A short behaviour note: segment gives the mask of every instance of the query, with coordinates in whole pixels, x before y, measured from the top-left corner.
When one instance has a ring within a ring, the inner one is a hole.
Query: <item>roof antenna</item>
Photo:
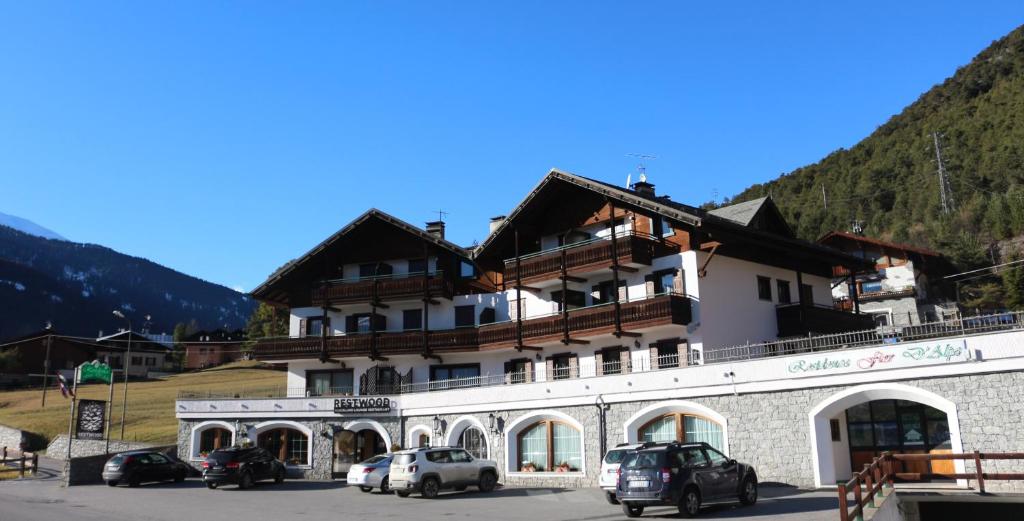
[[[657,159],[657,157],[652,155],[647,155],[635,153],[628,153],[627,156],[635,158],[639,160],[639,164],[637,168],[639,174],[638,178],[638,182],[645,183],[647,182],[646,169],[645,162],[651,160]],[[627,188],[632,188],[631,182],[631,173],[627,178]]]
[[[437,209],[438,217],[438,221],[444,222],[444,217],[448,215],[449,213],[439,209],[438,211]]]

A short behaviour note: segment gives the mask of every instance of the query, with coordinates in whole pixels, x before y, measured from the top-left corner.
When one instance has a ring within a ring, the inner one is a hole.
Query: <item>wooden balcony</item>
[[[690,299],[681,295],[662,295],[638,301],[621,303],[621,325],[624,331],[629,331],[667,324],[686,325],[691,321],[692,313]],[[568,314],[570,337],[591,336],[612,333],[615,328],[615,309],[613,304],[604,304],[599,306],[570,310]],[[524,344],[551,342],[564,338],[563,316],[560,314],[535,318],[525,318],[522,322]],[[516,321],[497,323],[479,327],[479,342],[481,350],[499,349],[514,346],[516,342]]]
[[[345,303],[413,299],[424,298],[425,288],[430,298],[442,298],[451,299],[454,291],[453,283],[439,274],[407,275],[331,280],[326,287],[315,288],[312,292],[312,305],[317,306],[323,305],[325,294],[329,303]]]
[[[321,337],[304,337],[261,340],[256,343],[253,350],[256,360],[266,360],[315,359],[321,355]],[[471,351],[478,350],[477,328],[465,328],[461,329],[429,331],[428,340],[431,350],[437,353]],[[376,343],[377,353],[382,356],[405,354],[419,354],[423,352],[423,333],[419,331],[383,332],[376,334]],[[344,358],[370,356],[372,336],[369,332],[327,337],[327,350],[330,357]]]
[[[600,238],[520,257],[520,274],[522,284],[557,278],[561,275],[562,252],[565,252],[566,271],[568,275],[576,275],[608,268],[612,265],[612,240]],[[658,240],[652,236],[634,233],[615,238],[619,265],[650,265],[653,258],[677,252],[679,248]],[[517,276],[515,258],[504,260],[504,279],[507,286],[513,284]]]
[[[874,325],[872,318],[865,314],[856,314],[825,306],[807,305],[795,304],[781,305],[777,307],[778,337],[783,338],[813,334],[829,334],[872,329]]]

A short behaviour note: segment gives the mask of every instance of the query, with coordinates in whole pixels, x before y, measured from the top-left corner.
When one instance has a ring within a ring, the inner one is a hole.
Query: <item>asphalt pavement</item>
[[[199,479],[189,479],[182,483],[148,484],[135,488],[94,485],[63,488],[52,478],[0,481],[0,521],[78,520],[91,521],[179,521],[189,519],[208,521],[284,521],[298,519],[392,519],[415,520],[432,519],[517,520],[543,521],[625,519],[619,507],[607,504],[597,489],[500,488],[487,494],[470,489],[465,492],[446,492],[431,501],[414,495],[404,499],[376,492],[366,493],[338,482],[288,481],[280,485],[267,482],[247,491],[231,486],[208,491]],[[836,518],[837,500],[834,492],[804,492],[784,487],[762,487],[760,500],[754,507],[730,506],[711,506],[702,511],[701,518],[743,520],[782,520],[786,521],[831,520]],[[643,518],[679,518],[675,508],[649,508]]]

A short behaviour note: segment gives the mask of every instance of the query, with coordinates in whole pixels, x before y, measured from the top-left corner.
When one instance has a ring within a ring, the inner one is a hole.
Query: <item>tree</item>
[[[287,336],[289,332],[288,321],[289,314],[283,311],[279,311],[267,304],[261,302],[258,307],[254,310],[248,321],[246,328],[247,336],[249,340],[253,340],[270,337]]]

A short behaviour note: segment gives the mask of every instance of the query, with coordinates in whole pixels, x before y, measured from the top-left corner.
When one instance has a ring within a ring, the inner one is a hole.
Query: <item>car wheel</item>
[[[393,492],[390,486],[389,479],[386,475],[382,480],[380,488],[382,494],[389,494]]]
[[[739,500],[744,505],[753,505],[756,503],[758,496],[758,486],[756,481],[753,477],[749,477],[744,480],[739,493]]]
[[[697,487],[690,487],[684,491],[683,496],[678,507],[679,513],[684,517],[690,518],[695,517],[699,513],[701,502],[701,497]]]
[[[410,492],[406,491],[396,491],[396,495],[401,498],[407,498],[410,494]]]
[[[214,482],[206,482],[206,485],[208,489],[216,489],[218,486],[218,484]]]
[[[284,469],[280,469],[275,476],[274,481],[276,484],[280,484],[284,482],[285,480],[286,474]]]
[[[616,505],[620,504],[620,503],[617,499],[615,493],[611,491],[606,491],[605,496],[606,500],[609,504]]]
[[[421,496],[427,499],[431,499],[436,498],[439,492],[440,488],[440,484],[436,478],[427,478],[421,485]]]
[[[359,488],[362,492],[367,493],[371,492],[373,490],[372,487],[364,486],[360,486]]]
[[[111,487],[115,487],[118,485],[118,481],[116,480],[109,480],[111,481],[107,481],[107,485]]]
[[[129,487],[137,487],[139,486],[141,482],[140,478],[136,475],[133,475],[128,478],[128,483]]]
[[[253,481],[253,477],[250,472],[245,472],[240,476],[238,485],[239,489],[247,489],[253,486],[254,482]]]
[[[496,475],[492,472],[486,472],[481,475],[478,487],[481,492],[489,492],[493,491],[496,485],[497,481]]]
[[[631,505],[628,503],[622,503],[622,508],[623,512],[626,516],[631,518],[640,517],[643,513],[644,509],[644,505]]]

